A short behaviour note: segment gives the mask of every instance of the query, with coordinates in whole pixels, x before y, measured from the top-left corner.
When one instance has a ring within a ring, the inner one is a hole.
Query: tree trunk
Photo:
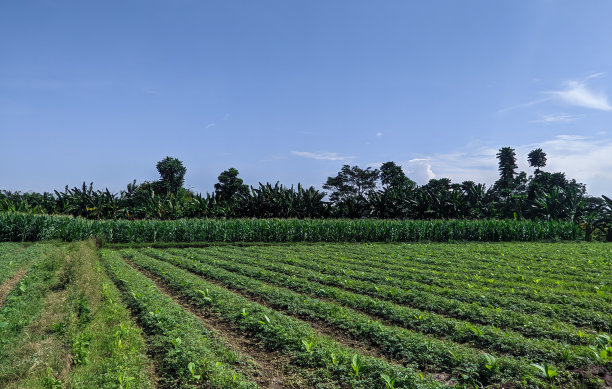
[[[592,227],[591,225],[587,223],[586,226],[585,237],[585,241],[589,242],[591,241],[592,233]]]

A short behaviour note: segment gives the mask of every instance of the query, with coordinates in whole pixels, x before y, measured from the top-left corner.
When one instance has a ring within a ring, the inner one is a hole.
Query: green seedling
[[[182,340],[181,338],[177,338],[175,339],[170,341],[174,346],[175,347],[175,351],[180,352],[180,349],[179,349],[182,344]]]
[[[197,292],[201,294],[204,301],[211,302],[212,300],[210,296],[209,298],[209,291],[207,288],[205,291],[198,289]]]
[[[195,374],[195,364],[192,362],[191,361],[188,365],[188,369],[191,374],[192,378],[195,380],[199,380],[201,379],[201,375],[199,375]]]
[[[497,361],[495,357],[487,353],[485,353],[484,356],[486,360],[486,362],[485,367],[490,370],[491,370],[495,369]]]
[[[330,358],[331,356],[332,364],[332,365],[337,366],[339,362],[335,353],[331,353]]]
[[[62,387],[62,381],[58,378],[56,376],[51,367],[47,367],[46,371],[45,372],[46,374],[43,380],[43,387],[49,389],[61,389]]]
[[[264,321],[259,321],[259,323],[263,325],[270,324],[271,322],[270,318],[266,315],[264,314],[265,323]]]
[[[354,354],[352,358],[351,366],[353,370],[356,377],[358,377],[360,373],[362,365],[361,359],[360,358],[358,354]]]
[[[391,379],[391,377],[385,374],[380,374],[381,378],[383,381],[385,385],[385,389],[395,389],[394,384],[396,379],[395,378]]]
[[[249,314],[248,313],[246,309],[247,308],[242,308],[241,312],[240,314],[245,318],[247,318]]]
[[[311,354],[313,353],[313,344],[314,344],[311,340],[311,343],[304,339],[302,339],[302,343],[304,346],[306,351]]]
[[[469,325],[468,328],[475,334],[479,337],[483,335],[483,331],[479,328]],[[486,355],[488,355],[487,353]]]
[[[548,379],[552,381],[553,377],[557,375],[557,373],[552,366],[547,364],[548,363],[544,363],[542,364],[532,364],[531,366],[535,367],[538,371],[543,377]]]

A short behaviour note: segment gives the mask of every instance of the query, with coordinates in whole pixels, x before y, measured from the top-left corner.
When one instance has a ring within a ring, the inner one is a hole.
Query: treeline
[[[183,188],[186,169],[179,159],[168,157],[156,164],[161,179],[153,182],[130,183],[125,190],[115,193],[105,190],[94,190],[93,183],[50,193],[26,193],[2,191],[0,195],[0,211],[58,215],[69,215],[91,219],[169,219],[192,218],[363,218],[390,219],[472,219],[561,220],[581,224],[588,240],[594,233],[612,240],[612,201],[607,197],[592,197],[587,194],[585,185],[567,177],[561,172],[550,173],[542,170],[546,165],[546,154],[540,149],[533,150],[528,157],[529,164],[534,168],[533,174],[518,172],[515,150],[505,146],[497,154],[500,177],[492,186],[468,181],[454,183],[448,178],[432,179],[425,185],[420,186],[406,176],[401,167],[393,162],[386,162],[378,169],[344,165],[336,176],[327,178],[323,186],[327,193],[300,185],[288,187],[280,184],[261,183],[256,187],[245,185],[236,169],[231,168],[221,173],[212,193],[199,194]]]

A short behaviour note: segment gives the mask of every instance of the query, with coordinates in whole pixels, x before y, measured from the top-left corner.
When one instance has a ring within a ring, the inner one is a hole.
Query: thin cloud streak
[[[590,90],[585,83],[577,81],[569,81],[565,89],[557,91],[549,91],[544,93],[549,94],[559,100],[571,105],[598,110],[608,111],[612,111],[612,105],[608,102],[608,98],[604,93],[600,93]]]
[[[507,112],[508,112],[513,110],[527,108],[552,100],[551,96],[546,98],[544,98],[531,101],[526,103],[520,104],[513,106],[500,109],[495,113],[499,114]]]
[[[532,120],[531,123],[542,123],[546,124],[559,123],[565,123],[574,121],[580,119],[585,115],[573,115],[565,113],[555,115],[542,115],[540,119]]]
[[[291,151],[291,154],[301,157],[319,160],[338,161],[351,160],[355,158],[354,156],[342,156],[337,153],[324,151],[318,152],[296,151]]]
[[[612,111],[612,107],[605,93],[594,91],[587,86],[586,82],[592,79],[599,78],[605,75],[603,71],[586,76],[581,80],[570,80],[565,82],[565,88],[558,90],[551,90],[539,92],[547,97],[545,97],[520,104],[500,109],[495,113],[500,114],[513,110],[529,108],[550,101],[558,101],[573,106],[598,110],[608,111]]]

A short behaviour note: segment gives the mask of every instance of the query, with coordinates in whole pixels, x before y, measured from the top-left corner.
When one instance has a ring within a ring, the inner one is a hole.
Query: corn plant
[[[362,363],[360,358],[358,354],[354,354],[352,357],[351,362],[351,367],[353,370],[355,376],[358,377],[359,377],[362,366]]]

